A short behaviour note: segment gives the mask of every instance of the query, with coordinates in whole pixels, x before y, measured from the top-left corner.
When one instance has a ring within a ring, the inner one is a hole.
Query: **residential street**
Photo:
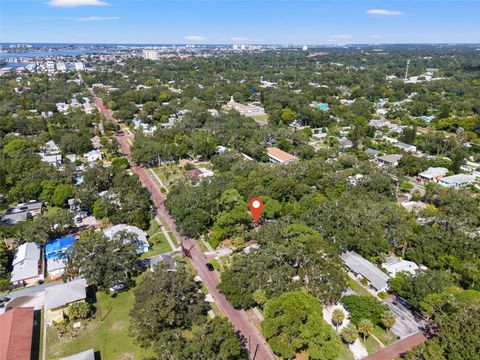
[[[174,221],[164,206],[164,200],[163,196],[146,168],[137,165],[131,161],[130,152],[130,147],[126,133],[122,132],[118,137],[118,141],[123,153],[126,155],[130,162],[132,170],[136,172],[144,186],[148,189],[157,208],[157,216],[165,222],[170,228],[179,243],[189,251],[189,256],[195,269],[207,288],[222,313],[227,317],[238,332],[243,336],[245,343],[245,347],[250,354],[251,359],[263,360],[264,359],[276,359],[264,339],[259,332],[248,318],[244,311],[235,309],[221,293],[217,290],[217,286],[220,282],[219,276],[216,271],[208,271],[206,264],[208,261],[205,255],[197,245],[193,239],[186,238],[180,235],[177,230]],[[103,104],[102,100],[94,96],[97,107],[110,121],[116,122],[111,112]]]

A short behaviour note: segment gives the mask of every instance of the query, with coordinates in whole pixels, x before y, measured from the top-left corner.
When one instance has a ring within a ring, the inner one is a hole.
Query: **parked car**
[[[125,285],[123,284],[118,284],[116,285],[115,285],[109,288],[110,293],[111,292],[115,292],[120,291],[124,289],[125,289]]]
[[[214,266],[210,263],[206,263],[206,266],[209,271],[213,271],[215,270]]]

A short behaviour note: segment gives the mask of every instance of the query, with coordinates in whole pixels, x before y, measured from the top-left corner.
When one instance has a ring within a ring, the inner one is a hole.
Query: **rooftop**
[[[341,255],[341,258],[348,268],[354,272],[361,275],[367,279],[373,287],[377,290],[381,290],[387,287],[387,282],[390,277],[369,261],[353,251],[347,251]]]
[[[275,147],[267,147],[266,149],[269,156],[275,160],[279,162],[288,162],[293,161],[297,159],[296,157],[290,154]]]
[[[34,309],[33,307],[26,307],[24,308],[15,308],[1,315],[0,316],[0,360],[30,360],[31,356],[32,339],[33,331]]]
[[[89,350],[66,357],[61,358],[58,360],[95,360],[95,356],[94,351],[93,349],[89,349]]]
[[[87,284],[85,279],[72,280],[73,281],[46,288],[45,291],[45,307],[47,310],[59,308],[69,304],[86,298],[86,290]]]

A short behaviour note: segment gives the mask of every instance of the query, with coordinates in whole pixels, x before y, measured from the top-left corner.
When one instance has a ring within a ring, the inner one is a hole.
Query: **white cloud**
[[[370,15],[389,16],[404,15],[404,13],[400,11],[389,10],[381,9],[371,9],[366,11],[366,13]]]
[[[198,41],[207,40],[207,37],[198,35],[191,35],[189,36],[185,36],[184,38],[185,40],[194,41]]]
[[[103,21],[118,20],[121,18],[119,17],[114,16],[110,17],[94,16],[89,16],[91,17],[81,17],[74,19],[77,21],[90,22],[99,21]]]
[[[104,6],[109,5],[108,3],[102,0],[50,0],[48,3],[49,6],[54,7],[58,7],[69,8],[83,6]]]

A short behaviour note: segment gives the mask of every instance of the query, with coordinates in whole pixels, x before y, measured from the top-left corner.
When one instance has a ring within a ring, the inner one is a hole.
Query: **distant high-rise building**
[[[75,70],[79,72],[80,71],[85,71],[85,67],[83,63],[81,62],[75,62],[74,67],[75,65]]]
[[[303,51],[307,51],[308,50],[308,46],[306,45],[305,44],[302,48]]]
[[[238,51],[239,49],[239,45],[235,44],[234,44],[232,48],[234,51]]]
[[[51,73],[55,71],[55,62],[50,60],[48,62],[47,60],[45,64],[47,71]]]
[[[143,52],[143,58],[147,60],[159,60],[159,53],[157,50],[149,49],[144,49]]]

